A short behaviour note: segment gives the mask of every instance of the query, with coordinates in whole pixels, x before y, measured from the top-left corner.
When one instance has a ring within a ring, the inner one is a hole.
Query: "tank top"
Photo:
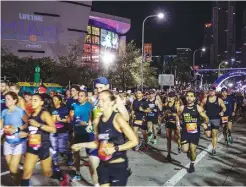
[[[124,134],[117,131],[114,126],[113,123],[114,118],[117,113],[113,112],[108,121],[104,122],[102,120],[102,116],[100,119],[98,126],[98,138],[100,145],[98,154],[99,158],[103,161],[110,161],[114,160],[118,158],[126,158],[126,151],[115,152],[112,156],[107,156],[100,151],[103,148],[108,146],[111,147],[118,145],[121,145],[125,143],[126,139]]]
[[[207,97],[207,100],[205,106],[206,113],[210,120],[211,119],[220,119],[219,112],[220,114],[221,108],[219,105],[218,101],[218,97],[216,97],[216,99],[214,103],[209,102],[209,97]]]
[[[45,143],[50,143],[50,141],[49,137],[50,133],[42,130],[40,128],[34,127],[30,125],[29,127],[28,125],[29,134],[28,139],[28,143],[29,147],[31,147],[36,150],[43,146],[41,145]],[[33,114],[28,118],[36,121],[41,124],[44,124],[44,122],[41,118],[41,116],[44,111],[42,109],[37,116],[33,116]]]
[[[166,109],[166,110],[171,112],[171,114],[176,113],[177,113],[177,109],[175,107],[175,102],[170,108],[169,104],[167,104]],[[175,118],[172,114],[171,116],[167,116],[166,120],[169,121],[176,121],[176,116]]]
[[[154,103],[156,103],[156,98],[152,101],[148,100],[148,104],[150,109],[151,109],[151,112],[146,115],[152,117],[153,116],[157,116],[158,110],[158,106]]]
[[[197,109],[197,105],[192,105],[194,106],[190,107],[185,106],[183,112],[182,117],[183,115],[184,124],[183,122],[184,127],[183,125],[183,131],[184,131],[191,134],[199,133],[200,131],[200,123],[199,121],[200,115]]]

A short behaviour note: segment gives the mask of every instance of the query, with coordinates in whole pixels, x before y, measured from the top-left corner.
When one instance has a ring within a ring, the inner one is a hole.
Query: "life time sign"
[[[53,25],[45,23],[45,19],[46,17],[38,15],[34,15],[22,13],[19,13],[17,21],[10,21],[2,20],[1,23],[2,40],[16,40],[19,42],[27,42],[26,45],[27,48],[41,48],[41,44],[42,42],[49,43],[55,43],[57,42],[60,31],[60,29],[59,25]]]

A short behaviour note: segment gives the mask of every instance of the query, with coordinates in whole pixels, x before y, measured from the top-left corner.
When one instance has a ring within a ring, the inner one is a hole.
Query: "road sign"
[[[159,85],[162,86],[174,86],[174,75],[172,74],[160,74],[158,80]]]

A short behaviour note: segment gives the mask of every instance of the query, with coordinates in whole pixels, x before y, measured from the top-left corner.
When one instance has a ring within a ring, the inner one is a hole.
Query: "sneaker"
[[[149,143],[151,140],[153,136],[153,134],[152,133],[148,135],[147,143]]]
[[[156,145],[157,144],[157,140],[155,139],[154,138],[153,144]]]
[[[192,173],[195,172],[194,164],[191,163],[190,166],[189,170],[188,168],[188,173]]]
[[[228,142],[231,144],[233,144],[233,141],[232,136],[228,136]]]
[[[72,177],[71,181],[74,182],[81,181],[81,179],[82,179],[80,175],[76,174],[76,175]]]
[[[216,154],[216,150],[214,149],[212,149],[212,155],[215,155]]]
[[[135,147],[135,151],[139,151],[139,149],[141,146],[141,142]]]
[[[167,157],[168,162],[171,162],[172,160],[171,155],[169,153]]]

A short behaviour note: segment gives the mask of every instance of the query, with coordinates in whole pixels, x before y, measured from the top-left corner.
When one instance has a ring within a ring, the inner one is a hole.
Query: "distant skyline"
[[[212,10],[212,2],[205,1],[199,2],[172,1],[142,1],[144,2],[136,1],[104,1],[93,1],[92,6],[92,10],[131,19],[131,30],[126,34],[128,43],[131,40],[135,40],[138,46],[141,47],[142,22],[146,16],[162,11],[167,15],[167,19],[160,21],[156,18],[150,18],[145,24],[145,43],[152,43],[153,47],[153,55],[159,55],[176,54],[176,48],[189,48],[192,50],[199,48],[203,44],[204,34],[204,24],[211,22]],[[241,47],[241,33],[243,18],[243,11],[246,9],[245,2],[236,2],[236,51]]]

